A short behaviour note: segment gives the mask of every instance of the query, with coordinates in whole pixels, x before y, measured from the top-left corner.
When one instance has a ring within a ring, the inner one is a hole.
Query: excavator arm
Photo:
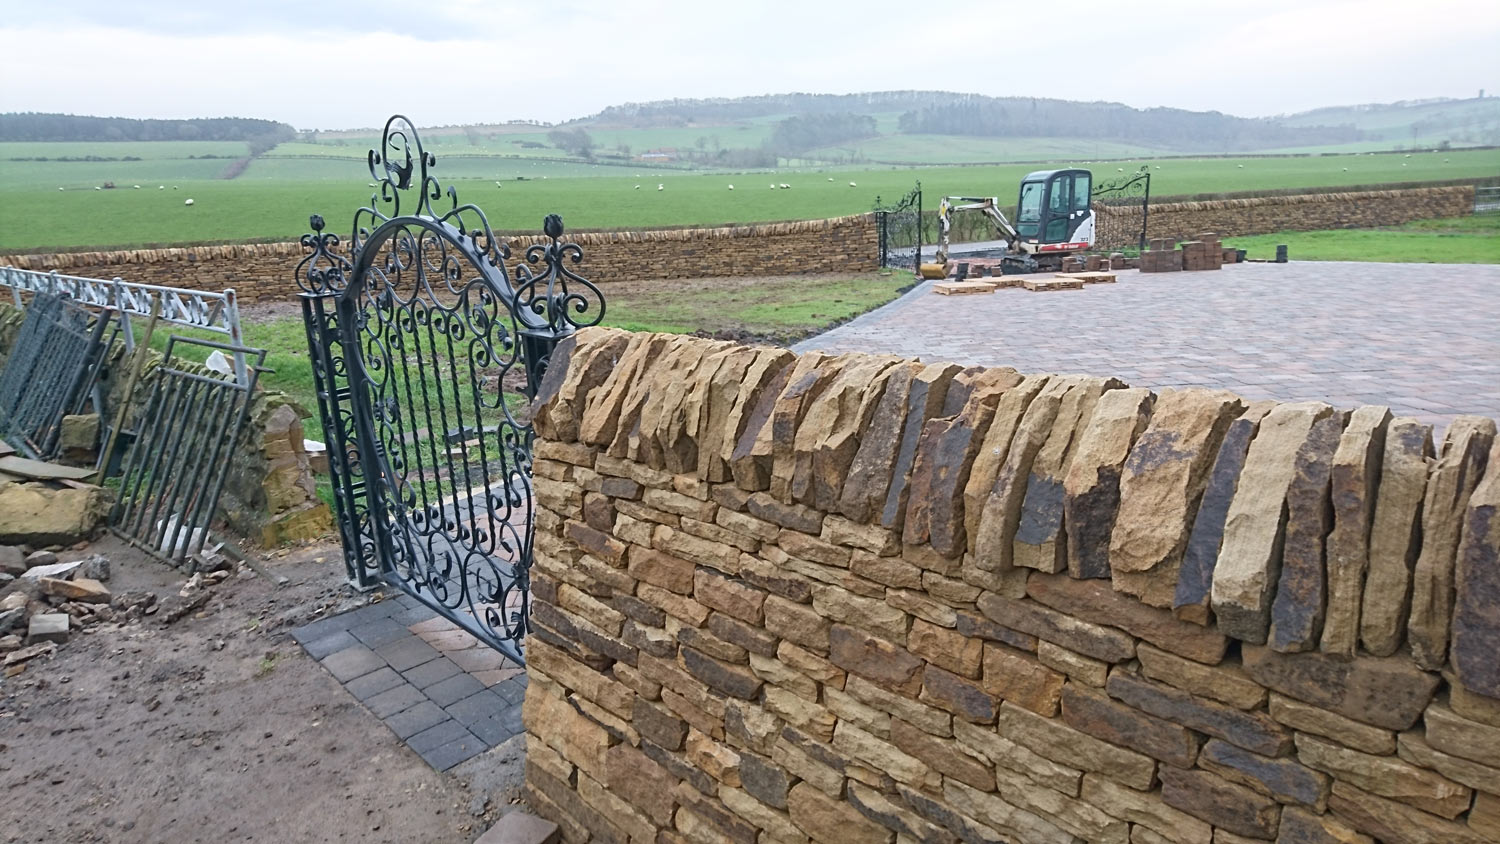
[[[999,202],[997,198],[969,197],[943,197],[939,205],[939,241],[936,259],[939,264],[947,262],[950,237],[951,219],[954,212],[969,211],[979,211],[989,218],[1002,238],[1006,242],[1009,251],[1020,252],[1020,236],[1012,224],[999,209]]]

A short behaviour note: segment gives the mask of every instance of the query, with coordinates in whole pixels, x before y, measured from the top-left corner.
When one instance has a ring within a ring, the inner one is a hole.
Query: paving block
[[[406,680],[418,688],[424,690],[433,685],[460,673],[461,669],[453,662],[443,657],[439,657],[415,667],[402,672]]]
[[[64,613],[47,613],[34,615],[30,618],[27,639],[28,644],[47,642],[63,643],[67,641],[69,634],[69,616]]]
[[[460,673],[432,685],[423,690],[426,696],[440,706],[448,706],[484,690],[485,685],[471,675],[464,673]]]
[[[427,700],[423,693],[404,681],[402,684],[372,696],[363,701],[364,705],[378,717],[383,719],[396,714]]]
[[[441,708],[426,699],[408,709],[386,718],[385,723],[397,736],[403,740],[450,719],[448,714]]]
[[[358,700],[363,702],[373,697],[403,684],[403,676],[387,666],[352,680],[345,684],[345,688]]]
[[[437,658],[440,654],[429,645],[403,629],[404,637],[387,643],[376,648],[375,652],[389,663],[395,670],[404,672]]]
[[[474,844],[560,844],[561,834],[557,824],[520,811],[512,811],[498,821],[477,840]]]
[[[329,655],[321,660],[321,664],[340,682],[344,683],[386,666],[387,662],[365,645],[354,645]]]

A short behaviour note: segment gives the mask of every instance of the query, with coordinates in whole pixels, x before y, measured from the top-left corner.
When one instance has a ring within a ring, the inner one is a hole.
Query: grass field
[[[561,213],[571,230],[696,225],[819,218],[868,211],[877,195],[894,200],[920,179],[930,207],[943,195],[998,195],[1007,203],[1032,165],[840,169],[743,173],[692,173],[615,168],[565,162],[517,162],[440,156],[434,173],[446,182],[454,171],[460,198],[484,208],[496,230],[535,231],[546,213]],[[307,230],[307,215],[320,212],[336,231],[345,228],[354,208],[370,199],[369,175],[363,160],[258,159],[239,180],[165,179],[171,159],[159,159],[164,171],[113,179],[118,184],[142,184],[144,188],[97,191],[87,187],[58,191],[58,179],[42,180],[19,162],[0,162],[7,169],[0,173],[0,250],[131,246],[212,241],[293,238]],[[1152,162],[1153,196],[1444,179],[1493,177],[1500,173],[1500,149],[1431,153],[1290,158],[1176,159]],[[1135,169],[1141,161],[1090,165],[1100,182]],[[187,161],[220,170],[225,160]],[[772,182],[792,184],[791,190],[770,189]],[[55,165],[93,167],[111,162]],[[515,180],[517,170],[525,170],[526,181]]]
[[[1416,221],[1402,226],[1378,229],[1293,232],[1225,239],[1225,245],[1245,249],[1249,258],[1274,258],[1277,244],[1286,244],[1290,260],[1361,261],[1426,263],[1475,263],[1500,264],[1500,214],[1492,213],[1467,217]]]
[[[1062,160],[1091,161],[1147,156],[1172,155],[1170,151],[1141,146],[1070,138],[996,138],[913,134],[909,135],[892,135],[810,151],[809,156],[856,156],[875,163],[940,164],[962,161],[990,162]]]
[[[906,273],[884,272],[851,275],[716,279],[689,281],[619,283],[603,285],[607,303],[605,324],[632,330],[698,334],[756,342],[786,344],[817,333],[896,298],[912,280]],[[275,370],[260,377],[264,388],[286,392],[307,409],[316,411],[316,395],[301,317],[288,309],[257,313],[253,308],[245,314],[244,331],[246,345],[269,350],[265,366]],[[220,334],[164,328],[152,337],[152,347],[162,350],[170,333],[220,340]],[[321,436],[309,429],[309,437]]]

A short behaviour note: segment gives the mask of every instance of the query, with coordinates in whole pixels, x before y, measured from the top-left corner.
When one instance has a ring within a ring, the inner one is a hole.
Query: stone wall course
[[[1250,405],[1227,392],[1158,397],[1105,378],[1038,376],[858,355],[795,357],[708,341],[582,330],[532,413],[543,430],[526,710],[533,805],[579,841],[1108,841],[1128,843],[1487,841],[1500,829],[1500,704],[1484,654],[1494,635],[1491,574],[1498,446],[1489,419],[1457,425],[1434,456],[1427,428],[1375,406],[1350,413],[1319,403]],[[739,430],[710,432],[738,409]]]

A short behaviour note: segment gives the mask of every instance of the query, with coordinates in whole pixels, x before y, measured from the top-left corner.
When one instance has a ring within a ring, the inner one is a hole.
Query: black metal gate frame
[[[1146,249],[1149,211],[1150,187],[1151,173],[1145,164],[1138,171],[1115,180],[1097,185],[1091,193],[1091,199],[1102,203],[1111,202],[1118,204],[1125,204],[1121,200],[1139,195],[1141,199],[1141,222],[1137,246],[1142,251]]]
[[[54,458],[59,450],[62,418],[67,414],[80,412],[110,343],[104,338],[114,312],[107,309],[95,315],[62,295],[37,292],[28,308],[15,344],[0,377],[0,436],[28,457],[42,459]]]
[[[139,416],[138,432],[120,477],[119,495],[110,517],[111,531],[144,551],[169,562],[181,562],[200,552],[205,544],[236,446],[244,429],[266,354],[263,350],[172,335],[167,342],[161,366],[156,369],[153,389]],[[182,366],[178,347],[186,345],[240,355],[248,363],[246,380],[192,371]]]
[[[913,189],[892,205],[883,205],[880,196],[876,197],[874,205],[878,233],[879,267],[884,268],[898,266],[915,270],[921,262],[922,237],[922,188],[919,180]],[[911,261],[906,260],[908,250],[911,250]]]
[[[529,628],[529,576],[534,534],[530,478],[532,429],[512,411],[533,396],[558,339],[604,318],[604,299],[597,287],[568,268],[583,258],[578,245],[562,242],[562,218],[551,214],[543,221],[547,241],[527,248],[524,263],[508,272],[509,247],[495,237],[484,213],[428,174],[437,159],[423,149],[412,121],[398,114],[387,121],[379,149],[368,153],[370,173],[380,188],[368,206],[357,209],[347,248],[315,215],[303,244],[309,251],[296,270],[334,489],[335,509],[350,583],[362,589],[386,582],[416,597],[490,646],[523,662],[522,642]],[[519,362],[522,388],[506,379]],[[450,207],[434,209],[446,196]],[[404,214],[404,200],[416,205]]]

